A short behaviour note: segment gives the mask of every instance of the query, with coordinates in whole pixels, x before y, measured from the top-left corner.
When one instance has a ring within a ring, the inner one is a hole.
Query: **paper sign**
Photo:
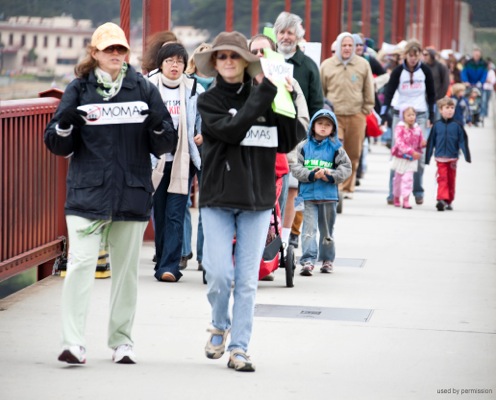
[[[274,29],[271,27],[264,27],[263,32],[263,34],[267,36],[272,39],[275,43],[277,43],[277,39],[275,33],[274,34]]]
[[[296,112],[292,98],[285,85],[287,76],[292,77],[294,68],[292,64],[286,63],[282,55],[269,49],[264,49],[264,57],[260,59],[263,72],[266,77],[271,79],[273,83],[277,86],[277,93],[272,105],[273,111],[277,113],[291,118],[295,118]]]
[[[87,112],[87,116],[85,118],[87,125],[99,125],[120,124],[141,123],[146,119],[147,115],[141,115],[140,112],[148,109],[148,105],[142,101],[136,101],[134,102],[108,103],[89,104],[76,107],[80,110]]]
[[[278,147],[278,140],[277,127],[257,126],[252,126],[240,144],[242,146],[265,147],[270,148],[274,148]]]

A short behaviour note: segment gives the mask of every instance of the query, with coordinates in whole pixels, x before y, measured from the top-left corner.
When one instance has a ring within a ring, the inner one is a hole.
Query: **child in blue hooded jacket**
[[[321,109],[315,113],[311,120],[307,138],[299,144],[296,149],[298,160],[292,167],[292,173],[299,182],[299,195],[304,201],[304,206],[302,244],[302,254],[300,261],[302,268],[300,274],[304,276],[312,276],[316,261],[322,261],[321,273],[332,273],[335,256],[335,245],[333,235],[333,230],[336,217],[336,210],[338,199],[338,184],[343,182],[351,175],[352,169],[350,160],[337,136],[338,121],[334,113],[326,109]],[[320,236],[318,247],[317,245],[317,228]]]

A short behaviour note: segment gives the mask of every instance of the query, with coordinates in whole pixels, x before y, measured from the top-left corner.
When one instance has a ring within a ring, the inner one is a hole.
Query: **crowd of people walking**
[[[434,156],[438,171],[437,211],[453,210],[457,161],[461,150],[468,163],[471,159],[465,125],[483,125],[496,81],[494,63],[484,59],[479,48],[464,62],[451,56],[445,61],[436,50],[412,39],[396,54],[382,54],[372,49],[370,40],[357,33],[342,32],[333,44],[333,54],[319,65],[303,51],[304,30],[300,16],[283,11],[274,22],[273,37],[260,34],[249,39],[239,32],[221,32],[210,44],[202,43],[191,55],[172,32],[161,32],[150,38],[142,60],[142,75],[125,61],[130,48],[122,29],[109,22],[95,29],[85,58],[76,67],[76,78],[68,87],[55,114],[45,130],[45,143],[51,152],[71,159],[67,181],[66,217],[69,234],[69,257],[62,298],[62,350],[58,360],[72,364],[86,363],[85,326],[95,267],[101,242],[109,248],[112,280],[108,341],[115,363],[135,363],[132,333],[136,305],[140,249],[146,224],[152,217],[155,234],[155,269],[149,273],[163,284],[177,283],[192,256],[191,188],[196,176],[199,187],[199,216],[196,254],[199,270],[204,270],[211,313],[205,356],[217,360],[229,351],[228,367],[238,371],[256,371],[248,352],[252,331],[260,262],[275,205],[280,211],[282,248],[301,246],[300,275],[310,277],[320,262],[320,273],[332,273],[336,254],[335,222],[344,202],[353,200],[356,187],[366,175],[366,158],[373,125],[385,134],[379,139],[391,149],[391,171],[387,204],[412,210],[411,194],[417,207],[424,203],[423,168]],[[260,61],[268,51],[277,52],[294,70],[281,85],[263,71]],[[272,107],[278,90],[285,90],[296,108],[295,116],[283,115]],[[99,112],[107,106],[129,111],[107,121]],[[296,211],[295,202],[304,205],[302,211]]]

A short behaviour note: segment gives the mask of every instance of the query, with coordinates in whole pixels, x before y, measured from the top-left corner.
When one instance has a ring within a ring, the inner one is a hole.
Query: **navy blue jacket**
[[[438,120],[433,126],[430,133],[426,149],[425,163],[428,164],[434,152],[435,157],[449,158],[458,159],[460,150],[463,152],[466,161],[470,163],[471,161],[471,157],[468,144],[468,137],[463,127],[452,118],[447,120],[443,119]]]
[[[174,151],[177,144],[177,133],[174,129],[170,115],[165,107],[157,88],[144,79],[135,69],[130,66],[118,94],[107,102],[96,91],[98,84],[93,71],[87,76],[73,80],[67,87],[56,112],[47,126],[44,135],[45,144],[52,153],[71,158],[67,178],[67,190],[65,208],[66,215],[75,215],[83,218],[120,221],[149,221],[152,202],[153,185],[151,179],[151,167],[150,152],[158,156],[164,153]],[[73,109],[81,105],[104,103],[108,104],[144,101],[150,109],[162,114],[164,133],[155,134],[152,129],[144,130],[142,123],[99,125],[85,125],[80,128],[74,127],[71,133],[65,137],[58,134],[56,128],[64,110]]]

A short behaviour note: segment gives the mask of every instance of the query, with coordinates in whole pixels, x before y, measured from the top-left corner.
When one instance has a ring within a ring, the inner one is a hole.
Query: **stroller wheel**
[[[285,268],[286,284],[287,287],[292,287],[294,286],[293,281],[294,276],[294,272],[296,268],[296,261],[295,257],[294,248],[292,245],[288,245],[286,252]]]

